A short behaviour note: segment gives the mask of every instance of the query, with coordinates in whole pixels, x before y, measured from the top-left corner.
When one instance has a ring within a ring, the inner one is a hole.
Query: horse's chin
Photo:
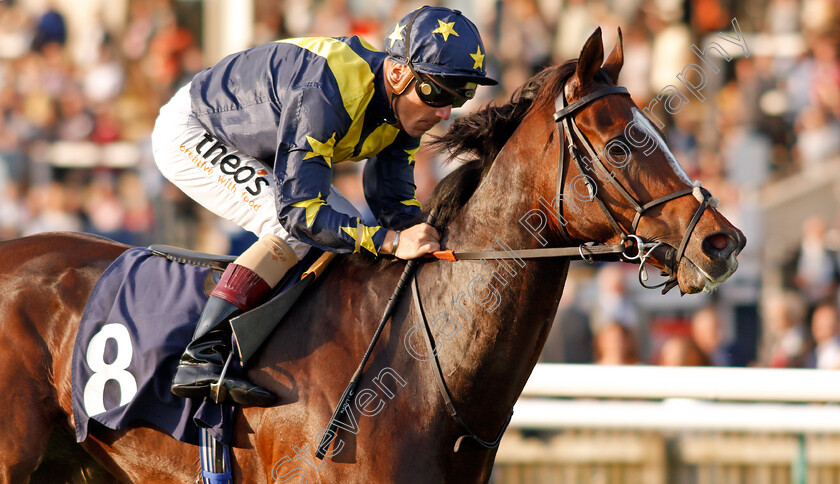
[[[682,258],[678,267],[677,278],[678,286],[682,293],[687,294],[693,294],[701,292],[712,292],[733,273],[737,267],[737,260],[733,255],[725,273],[718,277],[714,278],[705,271],[696,265],[687,257]]]

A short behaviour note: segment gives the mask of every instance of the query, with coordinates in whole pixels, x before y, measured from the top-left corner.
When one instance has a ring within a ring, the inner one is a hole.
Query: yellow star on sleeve
[[[321,197],[321,193],[319,192],[318,196],[312,199],[297,202],[292,204],[293,207],[301,207],[305,208],[305,215],[307,227],[311,227],[318,212],[321,206],[327,203]]]
[[[406,25],[401,25],[400,26],[398,22],[393,31],[387,38],[391,40],[391,48],[394,44],[397,40],[404,40],[401,32],[405,29]]]
[[[358,252],[358,247],[363,247],[375,255],[377,254],[372,238],[375,233],[381,228],[381,226],[369,227],[362,225],[358,218],[356,219],[357,227],[341,227],[341,229],[356,241],[356,249],[354,253]],[[358,240],[359,234],[361,235],[361,241]]]
[[[422,205],[419,201],[416,196],[416,190],[413,198],[406,200],[401,201],[401,203],[407,206],[416,206],[422,209]]]
[[[419,149],[419,146],[416,148],[408,150],[404,150],[408,155],[408,164],[411,165],[415,162],[415,157]]]
[[[456,36],[460,36],[454,29],[454,21],[449,23],[444,23],[442,20],[438,19],[439,27],[432,31],[432,33],[439,33],[443,35],[444,41],[448,41],[448,36],[451,34]]]
[[[332,159],[336,140],[335,139],[335,133],[333,133],[331,137],[325,142],[321,142],[314,138],[309,136],[305,136],[313,151],[308,152],[304,157],[303,160],[319,156],[323,157],[327,164],[331,167]]]
[[[474,61],[473,69],[481,69],[483,65],[483,60],[485,55],[481,53],[480,46],[477,46],[477,51],[473,54],[474,53],[469,54]]]

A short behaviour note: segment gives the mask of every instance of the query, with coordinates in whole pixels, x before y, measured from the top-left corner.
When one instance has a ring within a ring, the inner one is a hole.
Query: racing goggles
[[[461,107],[465,102],[474,97],[477,84],[472,82],[463,83],[463,81],[448,81],[445,77],[429,75],[415,72],[415,90],[419,98],[426,104],[432,107],[445,107],[450,105],[454,108]]]

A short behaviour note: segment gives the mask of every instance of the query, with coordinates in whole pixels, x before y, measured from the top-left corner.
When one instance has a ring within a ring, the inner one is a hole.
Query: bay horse
[[[450,415],[436,386],[434,369],[413,329],[420,321],[410,295],[404,295],[369,360],[349,417],[334,436],[326,460],[315,459],[315,447],[352,372],[363,353],[405,263],[394,260],[377,261],[358,255],[337,258],[272,335],[248,371],[249,379],[279,395],[278,406],[237,409],[231,462],[236,482],[488,482],[496,451],[467,440],[456,453],[452,445],[463,432]],[[651,254],[651,263],[671,275],[684,294],[710,290],[733,273],[746,238],[714,208],[691,196],[672,197],[647,209],[639,220],[617,185],[592,175],[598,197],[556,207],[564,219],[551,216],[539,238],[525,229],[521,217],[558,195],[575,193],[583,168],[565,154],[569,140],[582,153],[581,138],[558,128],[552,113],[583,100],[569,115],[581,134],[601,153],[640,112],[629,96],[614,91],[586,98],[614,87],[624,59],[620,37],[605,63],[600,28],[586,42],[578,59],[543,71],[521,88],[507,104],[487,107],[461,119],[436,143],[469,160],[440,182],[429,204],[444,232],[442,247],[477,251],[503,242],[511,248],[574,247],[584,242],[619,243],[625,238],[614,226],[643,240],[664,243]],[[48,233],[0,243],[0,385],[0,430],[0,483],[47,482],[194,482],[198,474],[197,450],[145,425],[117,431],[97,427],[82,445],[74,443],[70,383],[71,356],[84,303],[99,275],[127,246],[87,235]],[[541,352],[563,289],[569,263],[567,257],[535,260],[436,262],[422,263],[415,279],[425,315],[451,315],[435,325],[439,366],[462,420],[481,438],[491,441],[501,430]],[[656,150],[632,149],[623,168],[610,170],[633,197],[642,202],[693,190],[690,182],[662,142]],[[666,255],[682,244],[685,250],[677,259]]]

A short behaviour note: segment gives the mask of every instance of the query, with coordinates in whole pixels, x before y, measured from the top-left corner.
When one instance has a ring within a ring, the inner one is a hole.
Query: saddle
[[[336,254],[331,252],[323,252],[303,273],[298,281],[290,287],[286,284],[279,284],[278,287],[283,289],[277,297],[272,297],[268,302],[230,320],[241,361],[243,365],[256,353],[260,345],[268,336],[308,286],[325,270]],[[175,262],[209,268],[215,271],[213,283],[218,282],[218,273],[224,271],[227,265],[235,260],[237,256],[211,254],[162,244],[149,245],[149,250],[154,254]],[[266,325],[266,320],[274,323]]]

